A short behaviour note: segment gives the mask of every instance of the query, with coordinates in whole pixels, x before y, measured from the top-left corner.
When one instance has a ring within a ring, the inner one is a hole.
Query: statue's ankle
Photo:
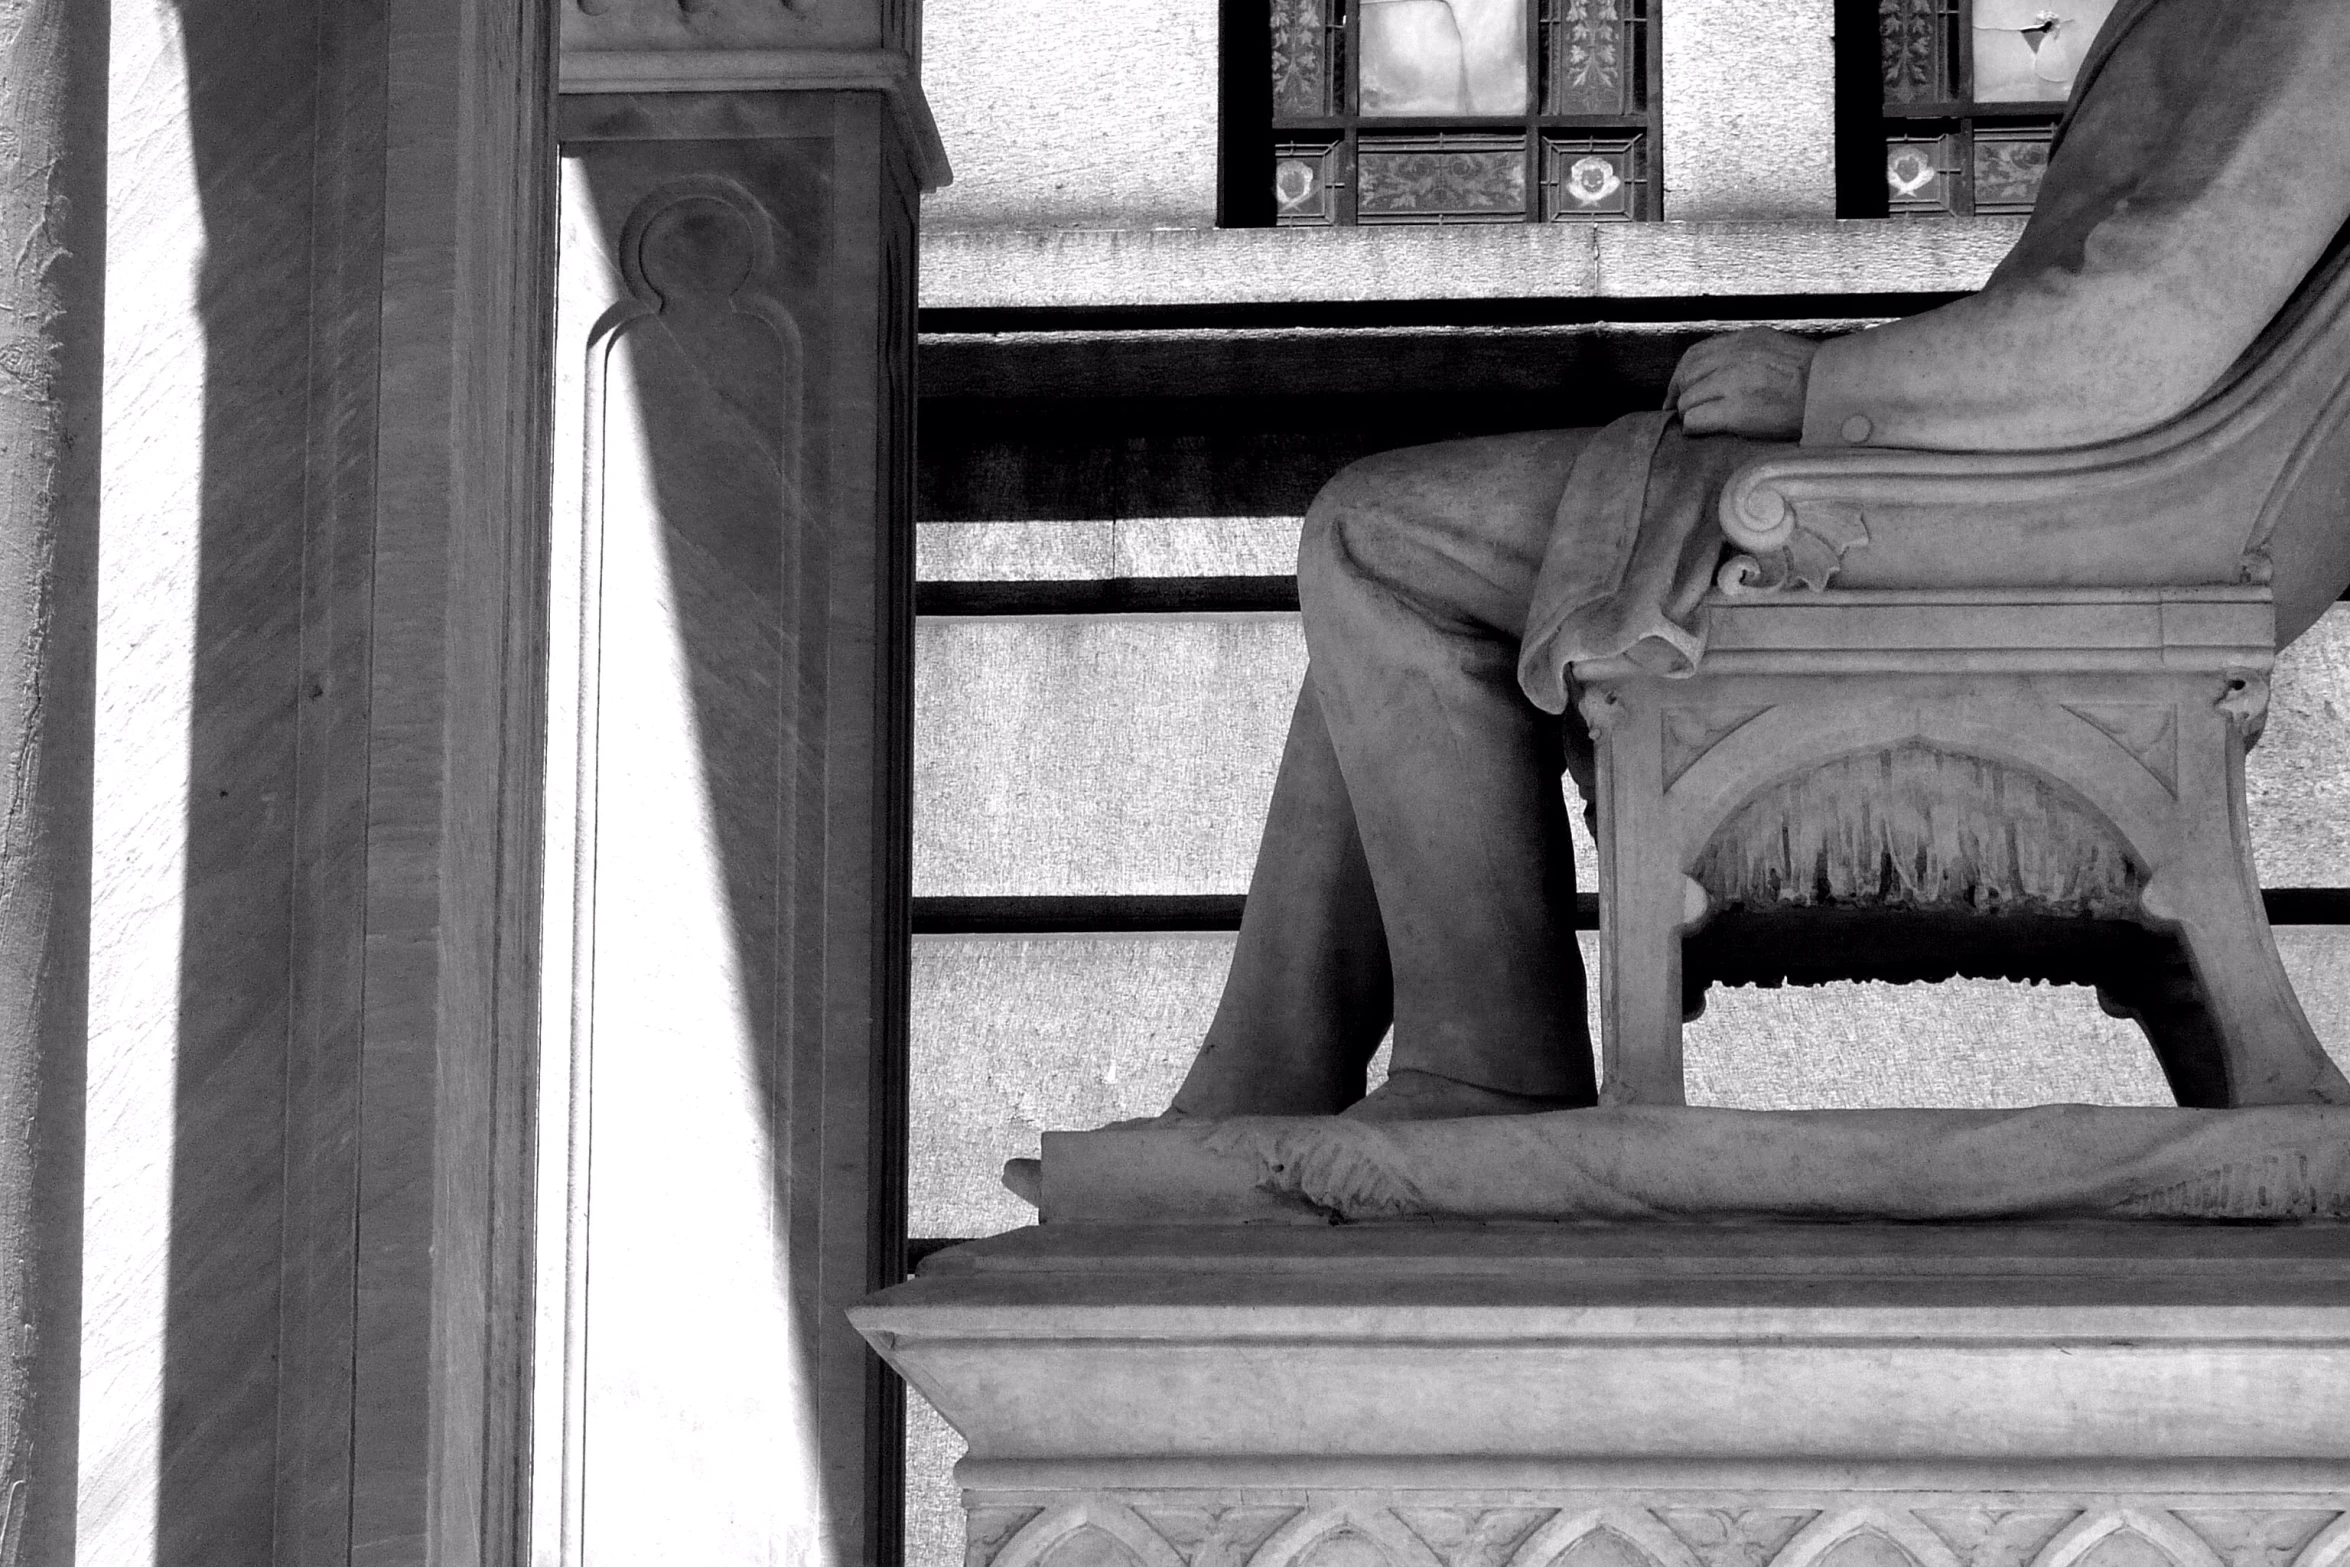
[[[1588,1096],[1571,1094],[1530,1094],[1489,1087],[1418,1069],[1406,1068],[1392,1071],[1386,1083],[1343,1113],[1351,1118],[1365,1120],[1424,1120],[1538,1114],[1582,1107],[1590,1102]]]

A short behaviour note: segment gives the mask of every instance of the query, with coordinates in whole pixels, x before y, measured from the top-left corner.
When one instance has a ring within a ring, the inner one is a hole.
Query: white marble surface
[[[2350,887],[2350,746],[2343,743],[2350,730],[2350,604],[2330,608],[2308,632],[2280,653],[2272,676],[2268,726],[2246,763],[2246,789],[2255,861],[2264,886]]]
[[[936,229],[923,237],[922,304],[937,309],[1265,304],[1315,300],[1396,301],[1436,299],[1641,298],[1973,290],[1978,289],[2021,231],[2020,218],[1884,220],[1817,220],[1768,223],[1677,223],[1501,225],[1313,229],[1096,228]]]

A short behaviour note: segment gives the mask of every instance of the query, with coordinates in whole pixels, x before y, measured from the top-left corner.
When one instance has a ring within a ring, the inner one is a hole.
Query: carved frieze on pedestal
[[[2108,1492],[1787,1490],[1775,1492],[1615,1489],[1591,1491],[1531,1488],[1477,1492],[1090,1492],[1072,1496],[982,1492],[970,1511],[966,1567],[1509,1567],[2337,1567],[2350,1557],[2350,1497],[2318,1490],[2182,1497]]]

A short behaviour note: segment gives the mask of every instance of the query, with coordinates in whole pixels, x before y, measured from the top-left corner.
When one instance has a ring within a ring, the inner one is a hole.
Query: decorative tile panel
[[[1627,0],[1554,0],[1546,10],[1546,50],[1544,62],[1544,109],[1546,113],[1616,115],[1638,110],[1641,84],[1630,30],[1639,24]]]
[[[1275,150],[1275,194],[1277,223],[1295,226],[1325,226],[1335,221],[1338,214],[1338,192],[1334,182],[1338,148],[1334,142],[1295,142],[1280,143]]]
[[[1955,7],[1950,0],[1880,0],[1880,21],[1885,100],[1889,105],[1941,101],[1952,96],[1950,40]]]
[[[1977,129],[1973,144],[1974,211],[1978,214],[2030,213],[2047,169],[2052,133],[2046,129],[2004,130]]]
[[[1271,27],[1274,113],[1285,116],[1315,117],[1333,113],[1333,66],[1337,52],[1332,26],[1333,0],[1273,0]]]
[[[1647,151],[1644,137],[1580,137],[1549,135],[1543,136],[1542,215],[1546,221],[1578,220],[1624,221],[1640,217],[1646,212]]]
[[[1525,150],[1523,137],[1462,135],[1363,139],[1357,161],[1357,207],[1359,222],[1426,221],[1434,217],[1457,221],[1522,221],[1526,200]]]

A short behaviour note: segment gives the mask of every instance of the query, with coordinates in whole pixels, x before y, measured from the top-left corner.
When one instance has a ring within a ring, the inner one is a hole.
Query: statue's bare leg
[[[1282,763],[1233,968],[1214,1025],[1173,1107],[1180,1114],[1332,1113],[1362,1096],[1363,1068],[1392,1016],[1396,1032],[1390,1084],[1356,1113],[1418,1117],[1540,1110],[1595,1100],[1580,960],[1574,941],[1572,856],[1560,783],[1567,737],[1560,721],[1527,704],[1514,680],[1518,641],[1580,431],[1457,442],[1383,455],[1348,468],[1315,501],[1301,546],[1300,583],[1312,664]]]

